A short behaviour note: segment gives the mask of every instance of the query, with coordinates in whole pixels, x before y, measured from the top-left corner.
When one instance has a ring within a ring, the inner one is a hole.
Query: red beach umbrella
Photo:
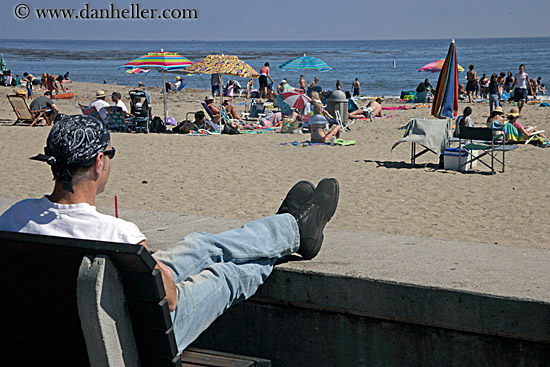
[[[282,93],[283,101],[293,108],[300,109],[302,109],[306,104],[306,103],[311,101],[311,100],[308,96],[301,92],[295,91],[287,91],[289,92],[284,92]]]

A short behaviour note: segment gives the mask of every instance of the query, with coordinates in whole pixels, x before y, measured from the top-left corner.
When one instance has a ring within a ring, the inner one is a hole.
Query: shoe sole
[[[336,201],[335,199],[331,208],[330,207],[328,218],[325,222],[325,224],[319,227],[320,234],[318,236],[318,240],[316,244],[310,254],[301,254],[302,257],[309,260],[315,257],[319,252],[321,247],[324,240],[324,236],[323,232],[326,225],[332,218],[336,210],[338,204],[339,198],[339,182],[335,179],[328,179],[333,181],[335,184]]]

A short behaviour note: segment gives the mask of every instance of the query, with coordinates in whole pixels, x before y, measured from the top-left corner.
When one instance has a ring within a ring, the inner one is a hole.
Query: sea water
[[[413,89],[427,77],[435,88],[438,75],[417,70],[432,61],[445,58],[451,39],[436,39],[431,40],[349,41],[149,41],[86,41],[0,40],[0,50],[13,74],[30,73],[37,76],[43,73],[64,74],[69,70],[71,79],[76,81],[130,85],[137,86],[140,81],[148,86],[161,86],[161,73],[152,71],[147,74],[132,75],[128,76],[120,66],[129,61],[150,52],[163,50],[179,53],[194,62],[210,54],[229,54],[237,56],[259,71],[266,61],[270,62],[272,78],[278,83],[285,77],[292,86],[297,86],[300,72],[277,70],[277,65],[304,54],[320,58],[333,68],[327,72],[308,71],[306,75],[308,82],[317,76],[323,89],[335,89],[336,79],[342,82],[345,90],[350,90],[354,79],[358,78],[361,84],[361,93],[376,96],[399,96],[400,91]],[[505,72],[517,72],[519,64],[525,64],[527,73],[533,78],[542,77],[543,83],[550,82],[549,62],[550,58],[550,38],[504,38],[500,39],[456,39],[458,63],[467,70],[460,75],[460,80],[464,82],[469,63],[474,65],[478,75]],[[183,76],[186,87],[210,89],[210,79],[208,75]],[[244,86],[248,80],[242,78],[234,78]],[[168,79],[173,79],[174,75],[168,75]]]

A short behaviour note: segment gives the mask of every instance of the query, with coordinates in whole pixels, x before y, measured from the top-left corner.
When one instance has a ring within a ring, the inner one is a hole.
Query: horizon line
[[[199,39],[177,40],[155,39],[150,39],[146,40],[140,39],[113,40],[109,42],[119,43],[131,41],[150,42],[297,42],[295,41],[304,42],[324,41],[337,42],[360,41],[428,41],[453,40],[451,39],[460,40],[501,39],[521,39],[550,38],[550,36],[530,36],[526,37],[516,36],[508,36],[506,37],[475,37],[459,38],[455,37],[429,38],[407,38],[385,39],[282,39],[276,40],[240,39],[232,40],[228,39],[212,40]],[[39,38],[34,37],[30,38],[0,38],[0,40],[7,41],[90,41],[104,41],[104,39],[90,39],[50,38]]]

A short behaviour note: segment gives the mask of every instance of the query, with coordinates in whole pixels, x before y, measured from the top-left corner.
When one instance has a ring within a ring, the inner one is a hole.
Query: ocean
[[[181,41],[120,41],[100,40],[96,41],[58,40],[0,40],[0,50],[13,74],[31,73],[36,76],[44,72],[62,75],[69,70],[72,80],[99,83],[103,82],[137,86],[140,81],[149,86],[161,86],[161,75],[155,71],[145,74],[127,76],[119,66],[148,52],[164,50],[179,53],[194,62],[210,54],[234,54],[258,70],[267,60],[271,65],[271,74],[277,84],[285,77],[291,85],[297,86],[300,73],[289,71],[278,71],[276,66],[290,59],[306,54],[320,58],[332,67],[331,71],[321,73],[313,71],[307,72],[307,80],[311,81],[315,75],[320,79],[320,85],[325,89],[335,89],[336,79],[344,83],[344,90],[350,90],[353,80],[358,77],[362,87],[362,94],[378,96],[398,96],[401,90],[412,90],[427,77],[435,87],[438,74],[417,71],[426,63],[445,58],[451,39],[435,39],[431,40],[355,41]],[[505,72],[517,72],[519,64],[525,64],[527,73],[533,78],[542,77],[543,83],[550,82],[549,62],[550,58],[550,37],[540,38],[456,39],[458,63],[467,70],[468,64],[474,64],[478,75]],[[205,75],[184,76],[186,87],[210,89],[210,77]],[[235,78],[244,86],[246,79]],[[462,72],[460,77],[463,81],[467,72]]]

